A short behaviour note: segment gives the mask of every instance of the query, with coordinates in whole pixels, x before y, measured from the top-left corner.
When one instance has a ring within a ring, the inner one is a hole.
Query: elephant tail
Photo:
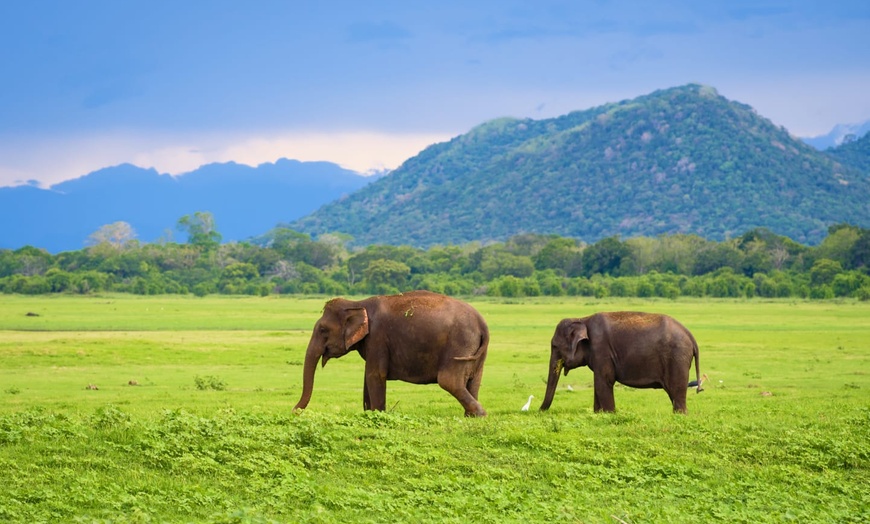
[[[480,341],[477,349],[476,349],[474,354],[466,356],[459,356],[453,357],[454,360],[459,361],[473,361],[478,360],[481,356],[485,357],[488,346],[489,339],[488,330],[483,330],[480,337]]]
[[[695,364],[696,380],[689,382],[688,387],[696,387],[696,393],[700,393],[704,390],[702,386],[703,382],[707,379],[707,374],[700,375],[699,366],[699,349],[696,341],[692,335],[693,351],[693,357]]]

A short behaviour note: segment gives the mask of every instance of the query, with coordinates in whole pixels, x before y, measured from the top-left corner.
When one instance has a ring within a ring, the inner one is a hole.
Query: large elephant
[[[483,317],[467,303],[442,295],[426,291],[414,291],[397,295],[377,296],[358,301],[337,298],[327,302],[322,315],[315,325],[308,346],[304,363],[302,396],[294,409],[305,409],[310,401],[317,362],[321,359],[323,367],[329,359],[342,356],[355,349],[365,361],[363,406],[365,410],[386,410],[386,380],[400,380],[417,384],[437,383],[456,398],[464,408],[466,416],[485,416],[486,412],[477,399],[489,342],[489,331]]]
[[[561,372],[567,375],[569,370],[586,365],[593,371],[594,391],[594,411],[615,411],[613,388],[615,382],[637,388],[661,388],[667,392],[671,400],[674,412],[686,413],[686,395],[688,386],[697,385],[697,392],[701,391],[701,380],[699,376],[698,347],[693,335],[676,320],[666,315],[637,312],[604,312],[581,318],[567,318],[558,323],[551,341],[551,355],[546,394],[540,409],[547,410],[552,403]],[[688,380],[693,357],[695,362],[696,380],[691,385]]]

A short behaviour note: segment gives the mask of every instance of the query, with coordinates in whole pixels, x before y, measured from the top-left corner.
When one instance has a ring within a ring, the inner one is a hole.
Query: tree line
[[[130,225],[123,222],[103,226],[91,236],[88,247],[54,255],[34,246],[0,250],[0,292],[24,294],[122,292],[138,294],[242,294],[251,295],[288,294],[387,294],[423,288],[450,295],[530,296],[709,297],[795,297],[821,299],[847,296],[870,301],[870,230],[847,224],[833,225],[819,246],[806,246],[764,228],[752,229],[741,236],[719,242],[688,234],[628,238],[608,237],[590,244],[557,235],[520,234],[501,242],[435,246],[427,249],[379,244],[349,249],[350,236],[328,233],[315,238],[286,227],[277,227],[263,236],[244,242],[222,243],[211,213],[200,212],[180,218],[176,227],[187,235],[186,242],[139,243]]]

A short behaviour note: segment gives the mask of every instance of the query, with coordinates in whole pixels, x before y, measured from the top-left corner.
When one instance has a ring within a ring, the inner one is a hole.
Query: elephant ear
[[[579,347],[581,342],[589,339],[586,324],[583,322],[578,322],[574,324],[571,334],[572,334],[571,345],[572,353],[576,353],[576,352]]]
[[[348,349],[361,340],[369,333],[369,325],[367,313],[365,308],[350,308],[345,310],[346,315],[344,325],[345,349]]]

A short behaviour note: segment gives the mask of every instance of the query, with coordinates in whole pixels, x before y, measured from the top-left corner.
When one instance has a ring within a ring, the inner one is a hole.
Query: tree
[[[52,257],[47,251],[31,246],[25,246],[14,251],[14,257],[17,262],[17,268],[16,272],[26,276],[42,275],[48,269],[52,262]]]
[[[509,275],[505,275],[494,281],[489,289],[489,293],[496,296],[511,297],[517,297],[523,295],[522,286],[522,279]]]
[[[273,267],[267,274],[275,277],[281,280],[292,280],[299,277],[299,272],[292,263],[285,260],[278,260]]]
[[[437,246],[427,250],[427,255],[435,272],[448,273],[454,272],[459,273],[469,264],[468,259],[468,253],[458,246]]]
[[[589,246],[583,251],[582,260],[583,271],[585,276],[590,276],[596,274],[606,274],[616,276],[624,258],[630,256],[630,250],[627,245],[614,236],[605,238]]]
[[[842,265],[837,261],[823,258],[816,261],[813,265],[810,271],[810,280],[812,285],[815,286],[830,285],[834,280],[835,276],[843,271]]]
[[[210,250],[216,248],[220,243],[222,236],[217,232],[213,215],[209,212],[201,212],[197,211],[192,215],[186,215],[179,219],[177,223],[177,229],[188,234],[188,243],[206,250]]]
[[[102,226],[88,237],[86,244],[92,246],[102,244],[106,244],[118,250],[128,246],[128,245],[136,236],[134,229],[129,223],[122,221],[112,223]]]
[[[625,244],[629,249],[629,256],[625,265],[627,272],[634,274],[641,275],[645,274],[651,268],[655,261],[657,252],[657,248],[660,241],[647,237],[636,237],[625,240]]]
[[[840,224],[829,227],[829,233],[819,246],[814,250],[815,259],[828,259],[837,261],[842,265],[849,265],[853,248],[861,235],[860,229],[856,227],[845,224]]]
[[[403,289],[404,286],[410,273],[410,267],[403,263],[398,261],[383,259],[378,259],[370,262],[364,271],[364,276],[370,291],[374,293],[389,293]]]
[[[421,256],[422,252],[421,250],[407,246],[371,245],[364,250],[354,255],[347,260],[348,272],[351,286],[362,275],[373,261],[380,260],[388,260],[400,262],[409,268],[410,272],[415,266],[415,262],[420,262],[426,258]]]
[[[294,250],[295,260],[301,261],[320,269],[325,269],[335,265],[338,260],[339,249],[336,244],[318,241],[303,241],[296,245]]]
[[[861,269],[866,272],[870,272],[870,229],[862,229],[859,237],[853,245],[849,257],[849,264],[852,269]]]
[[[512,236],[505,242],[505,248],[513,254],[524,256],[534,256],[554,237],[552,236],[529,233],[524,233]]]
[[[557,237],[549,240],[532,258],[536,270],[555,269],[567,274],[572,267],[576,265],[581,258],[580,251],[576,241],[568,238]]]
[[[692,274],[701,275],[713,272],[721,268],[728,268],[736,270],[741,269],[744,257],[744,254],[731,243],[725,242],[719,244],[714,243],[697,253],[695,263]]]
[[[250,263],[244,262],[237,262],[227,265],[224,269],[221,275],[218,288],[223,292],[231,294],[244,292],[254,280],[258,278],[259,274],[256,266]]]
[[[840,273],[835,275],[831,285],[835,296],[841,297],[857,295],[858,290],[870,284],[870,278],[857,271],[851,271]]]
[[[524,278],[532,275],[534,271],[534,266],[531,260],[528,256],[519,256],[503,250],[495,248],[486,248],[480,263],[480,269],[486,279],[491,280],[497,277],[508,275],[520,278]]]
[[[696,262],[697,254],[706,247],[713,244],[696,235],[676,234],[678,235],[662,235],[657,238],[658,244],[654,261],[649,269],[664,273],[671,272],[679,274],[691,274]]]
[[[242,262],[238,262],[229,265],[225,268],[222,274],[222,279],[233,280],[238,280],[245,281],[257,278],[259,275],[257,268],[253,264]]]
[[[221,245],[218,249],[218,258],[224,266],[234,262],[246,262],[254,265],[260,274],[264,274],[274,267],[275,263],[281,259],[281,254],[272,248],[265,248],[245,242],[232,242]]]
[[[740,246],[745,255],[741,266],[744,274],[748,276],[752,276],[756,273],[765,273],[771,271],[774,267],[771,254],[766,243],[759,239],[755,239]]]

